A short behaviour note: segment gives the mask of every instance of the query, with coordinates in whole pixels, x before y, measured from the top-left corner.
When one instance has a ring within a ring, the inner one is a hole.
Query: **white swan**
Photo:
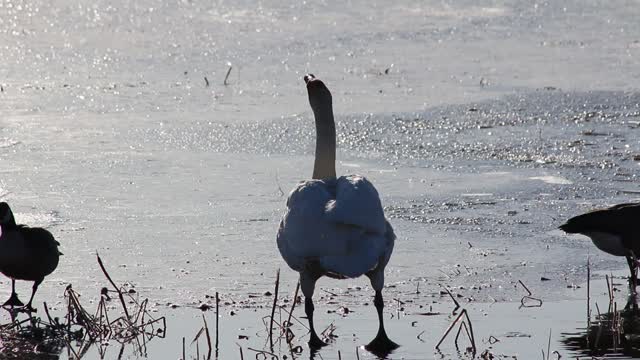
[[[22,308],[26,311],[33,312],[32,301],[39,285],[44,279],[48,275],[56,269],[61,254],[58,250],[59,244],[47,230],[40,228],[33,228],[23,225],[17,225],[12,212],[8,204],[0,201],[0,271],[12,280],[12,293],[10,297],[2,306],[7,307],[23,306],[15,291],[15,279],[34,281],[31,296],[28,303]]]
[[[376,337],[365,347],[372,352],[388,352],[399,347],[387,337],[384,327],[382,311],[384,304],[381,291],[384,285],[384,271],[393,250],[395,237],[392,227],[385,219],[379,196],[374,186],[362,176],[352,175],[336,178],[335,164],[336,136],[331,94],[323,82],[309,74],[304,77],[311,107],[315,116],[316,132],[316,146],[313,179],[301,182],[292,190],[287,201],[287,210],[280,224],[277,236],[277,242],[281,255],[290,267],[300,273],[300,285],[305,298],[305,310],[310,326],[310,346],[316,348],[325,345],[318,337],[313,325],[314,306],[312,300],[316,281],[323,276],[338,278],[354,278],[365,274],[370,280],[375,293],[374,302],[379,317],[379,328]]]

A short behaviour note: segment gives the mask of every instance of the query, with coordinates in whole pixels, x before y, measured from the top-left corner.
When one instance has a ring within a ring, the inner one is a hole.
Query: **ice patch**
[[[5,139],[0,139],[0,148],[7,148],[20,144],[20,143],[21,142],[10,139],[3,138]]]
[[[46,213],[22,213],[14,212],[14,216],[18,224],[23,224],[27,225],[31,227],[47,227],[57,225],[62,223],[62,219],[59,217],[57,212],[54,211]]]
[[[567,179],[561,177],[555,176],[537,176],[535,177],[531,177],[528,179],[535,180],[539,180],[544,182],[550,184],[569,185],[574,183],[573,182]]]
[[[377,172],[382,174],[383,173],[394,173],[398,171],[395,169],[373,169],[370,171],[375,172]]]
[[[343,162],[340,164],[345,167],[355,168],[359,168],[362,166],[359,164],[353,163],[349,163]]]

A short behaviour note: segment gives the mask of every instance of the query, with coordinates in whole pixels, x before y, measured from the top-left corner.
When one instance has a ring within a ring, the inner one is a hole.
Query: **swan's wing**
[[[374,186],[364,177],[357,175],[350,175],[338,178],[336,186],[335,199],[328,202],[325,209],[326,216],[329,221],[355,226],[360,228],[364,231],[380,234],[384,234],[386,230],[386,222],[383,210],[378,193]]]
[[[290,267],[301,272],[306,261],[310,259],[317,260],[326,270],[350,277],[357,277],[376,267],[382,263],[386,264],[391,253],[395,236],[392,229],[385,219],[377,192],[371,183],[359,176],[349,176],[330,181],[313,180],[300,183],[290,194],[287,204],[287,211],[281,222],[277,237],[278,247],[283,257]]]
[[[325,207],[328,202],[333,199],[332,186],[328,186],[326,182],[318,180],[300,182],[291,192],[287,201],[287,210],[281,221],[277,236],[277,242],[281,255],[291,268],[301,271],[307,258],[317,258],[327,255],[334,255],[345,253],[347,244],[345,239],[335,235],[340,233],[336,228],[335,224],[327,220],[325,216]]]
[[[358,237],[353,237],[349,239],[350,248],[348,252],[338,255],[333,255],[325,256],[319,259],[321,266],[329,271],[348,277],[357,277],[377,269],[382,270],[386,267],[392,253],[396,237],[390,224],[385,221],[387,228],[384,234],[372,233],[363,233]],[[380,280],[383,284],[383,275]],[[381,275],[384,272],[380,271]]]

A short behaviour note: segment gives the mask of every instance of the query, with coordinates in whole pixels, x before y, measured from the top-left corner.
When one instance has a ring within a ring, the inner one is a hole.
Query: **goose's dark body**
[[[24,242],[25,256],[12,259],[5,264],[0,264],[0,272],[12,279],[30,281],[41,281],[56,269],[59,261],[59,256],[58,248],[59,244],[50,232],[41,228],[31,228],[23,225],[19,225],[16,230],[17,234],[12,234],[9,236],[17,236]]]
[[[25,308],[33,311],[31,304],[38,286],[43,280],[57,268],[60,254],[58,248],[59,244],[50,232],[45,229],[16,224],[9,206],[5,203],[0,203],[0,272],[6,276],[12,279],[12,294],[10,298],[4,305],[9,306],[22,306],[15,292],[15,280],[34,281],[31,298]]]
[[[636,281],[636,276],[637,258],[640,254],[640,203],[624,203],[607,208],[595,210],[572,218],[558,228],[568,233],[581,234],[590,237],[596,247],[603,251],[616,256],[626,256],[631,273],[631,278],[633,290],[635,291]]]

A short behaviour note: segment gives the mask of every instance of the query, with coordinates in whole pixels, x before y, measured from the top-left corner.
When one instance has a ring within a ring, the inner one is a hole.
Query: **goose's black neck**
[[[15,220],[11,214],[10,218],[6,219],[4,222],[0,223],[0,227],[1,227],[3,231],[10,230],[14,230],[18,228],[18,226],[15,221]]]

